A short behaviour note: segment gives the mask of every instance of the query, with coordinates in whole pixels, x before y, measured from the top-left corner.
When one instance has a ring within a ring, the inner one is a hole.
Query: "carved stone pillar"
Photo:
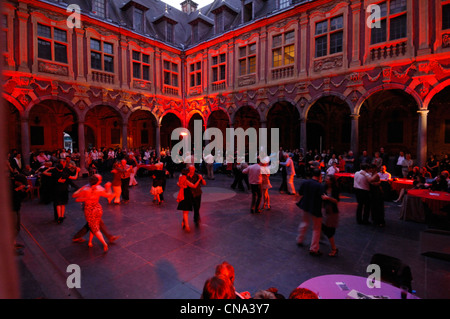
[[[350,144],[351,149],[355,155],[358,154],[359,136],[359,119],[360,115],[358,114],[351,114],[351,146]]]
[[[24,165],[29,165],[30,163],[30,138],[29,123],[29,119],[27,118],[21,118],[21,151]]]

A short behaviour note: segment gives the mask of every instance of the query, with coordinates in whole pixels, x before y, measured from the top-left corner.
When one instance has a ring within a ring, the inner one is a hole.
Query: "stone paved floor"
[[[111,245],[108,253],[104,254],[100,243],[94,238],[94,247],[89,249],[86,243],[71,243],[72,235],[86,223],[79,204],[70,199],[64,223],[59,225],[53,222],[52,205],[39,205],[37,199],[25,201],[22,210],[22,222],[24,227],[18,239],[26,245],[25,254],[17,257],[22,297],[26,299],[45,298],[54,299],[99,298],[116,299],[141,298],[160,299],[198,299],[206,279],[213,275],[216,264],[226,260],[236,268],[236,290],[254,292],[271,287],[277,287],[280,293],[286,296],[298,285],[315,276],[339,273],[366,276],[366,269],[373,253],[383,253],[400,258],[411,267],[414,279],[413,286],[420,298],[450,298],[450,273],[449,262],[422,256],[419,251],[419,237],[426,225],[398,220],[400,207],[389,202],[385,203],[387,224],[385,228],[357,225],[354,216],[356,206],[354,196],[349,193],[342,193],[340,223],[336,236],[336,241],[340,251],[339,258],[331,258],[325,255],[330,250],[326,239],[321,241],[321,249],[325,254],[319,258],[309,256],[307,247],[298,248],[295,241],[297,230],[301,217],[296,206],[296,197],[277,193],[281,180],[279,176],[270,177],[273,187],[270,191],[272,209],[259,215],[250,214],[249,209],[251,194],[230,190],[232,178],[218,173],[215,179],[205,186],[201,211],[202,225],[197,230],[193,225],[190,215],[192,233],[185,233],[181,228],[181,213],[176,210],[176,179],[169,179],[166,192],[166,202],[161,206],[155,206],[149,193],[152,178],[145,176],[138,177],[139,185],[130,189],[130,202],[125,205],[113,206],[103,201],[105,223],[112,233],[121,237],[115,244]],[[78,264],[81,268],[81,289],[67,289],[66,279],[70,274],[66,272],[68,264]],[[302,179],[295,179],[297,190]],[[82,185],[87,179],[80,179],[77,184]]]

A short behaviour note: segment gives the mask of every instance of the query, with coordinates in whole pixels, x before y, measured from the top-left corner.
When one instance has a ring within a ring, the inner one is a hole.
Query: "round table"
[[[440,215],[446,215],[446,213],[442,212],[441,209],[450,203],[450,193],[445,192],[441,191],[434,191],[427,189],[410,189],[407,194],[410,196],[421,198],[424,203],[429,207],[433,214]]]
[[[391,184],[392,190],[399,192],[402,189],[410,189],[414,187],[413,182],[413,180],[409,179],[401,178],[396,179],[392,180]]]
[[[340,274],[334,274],[330,275],[319,276],[308,280],[297,287],[300,288],[306,288],[314,292],[322,299],[367,299],[366,296],[370,299],[401,299],[402,289],[396,287],[384,282],[376,282],[380,287],[369,288],[367,283],[368,277]],[[419,299],[417,296],[407,293],[407,299]],[[346,290],[339,287],[338,283],[344,283],[348,289]]]

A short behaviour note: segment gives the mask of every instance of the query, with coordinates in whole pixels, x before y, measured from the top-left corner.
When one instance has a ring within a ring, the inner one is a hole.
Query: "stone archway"
[[[150,148],[155,149],[157,141],[156,136],[156,132],[157,120],[153,114],[149,111],[145,110],[135,110],[130,116],[128,120],[128,130],[129,142],[128,147],[132,149],[138,149],[142,147],[146,148]]]
[[[120,113],[112,107],[107,105],[97,105],[88,111],[85,116],[85,126],[90,127],[94,136],[94,146],[98,148],[106,147],[107,148],[111,147],[113,148],[122,147],[124,144],[122,133],[123,133],[123,120]],[[86,135],[86,148],[93,142],[89,140],[89,135]],[[85,132],[89,134],[91,132]]]
[[[300,142],[300,115],[296,107],[287,101],[276,102],[269,110],[266,119],[267,117],[268,141],[269,144],[271,140],[271,128],[279,128],[279,146],[283,148],[283,150],[294,150],[299,148]],[[267,146],[270,150],[270,145]]]
[[[179,117],[175,114],[169,112],[164,115],[161,120],[161,148],[167,148],[171,149],[173,145],[177,143],[177,141],[172,141],[171,138],[172,131],[177,128],[182,127],[182,122]]]
[[[400,89],[387,89],[378,91],[367,97],[361,106],[359,113],[359,149],[361,154],[365,149],[371,157],[382,146],[388,154],[394,155],[401,151],[411,154],[413,158],[417,158],[418,126],[418,106],[416,101],[412,96]]]
[[[433,96],[428,106],[429,113],[428,114],[428,128],[427,141],[428,155],[435,154],[438,159],[442,159],[445,154],[450,154],[450,102],[448,98],[450,95],[450,84]]]

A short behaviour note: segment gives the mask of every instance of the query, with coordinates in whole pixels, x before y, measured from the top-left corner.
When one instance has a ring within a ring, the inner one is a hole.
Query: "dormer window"
[[[141,33],[145,33],[145,13],[148,9],[147,7],[140,3],[130,0],[121,8],[126,14],[131,22],[131,27],[137,32]]]
[[[243,21],[244,23],[252,21],[254,19],[253,14],[253,1],[249,1],[251,2],[244,4],[243,13],[243,17],[244,21]]]
[[[144,14],[143,10],[136,8],[134,8],[133,15],[133,26],[135,31],[142,33],[144,30],[144,21],[143,16],[144,18]]]
[[[167,23],[166,26],[166,41],[172,43],[173,43],[174,39],[174,25],[171,23]]]
[[[93,0],[92,3],[92,13],[101,18],[105,18],[106,16],[106,0]]]

